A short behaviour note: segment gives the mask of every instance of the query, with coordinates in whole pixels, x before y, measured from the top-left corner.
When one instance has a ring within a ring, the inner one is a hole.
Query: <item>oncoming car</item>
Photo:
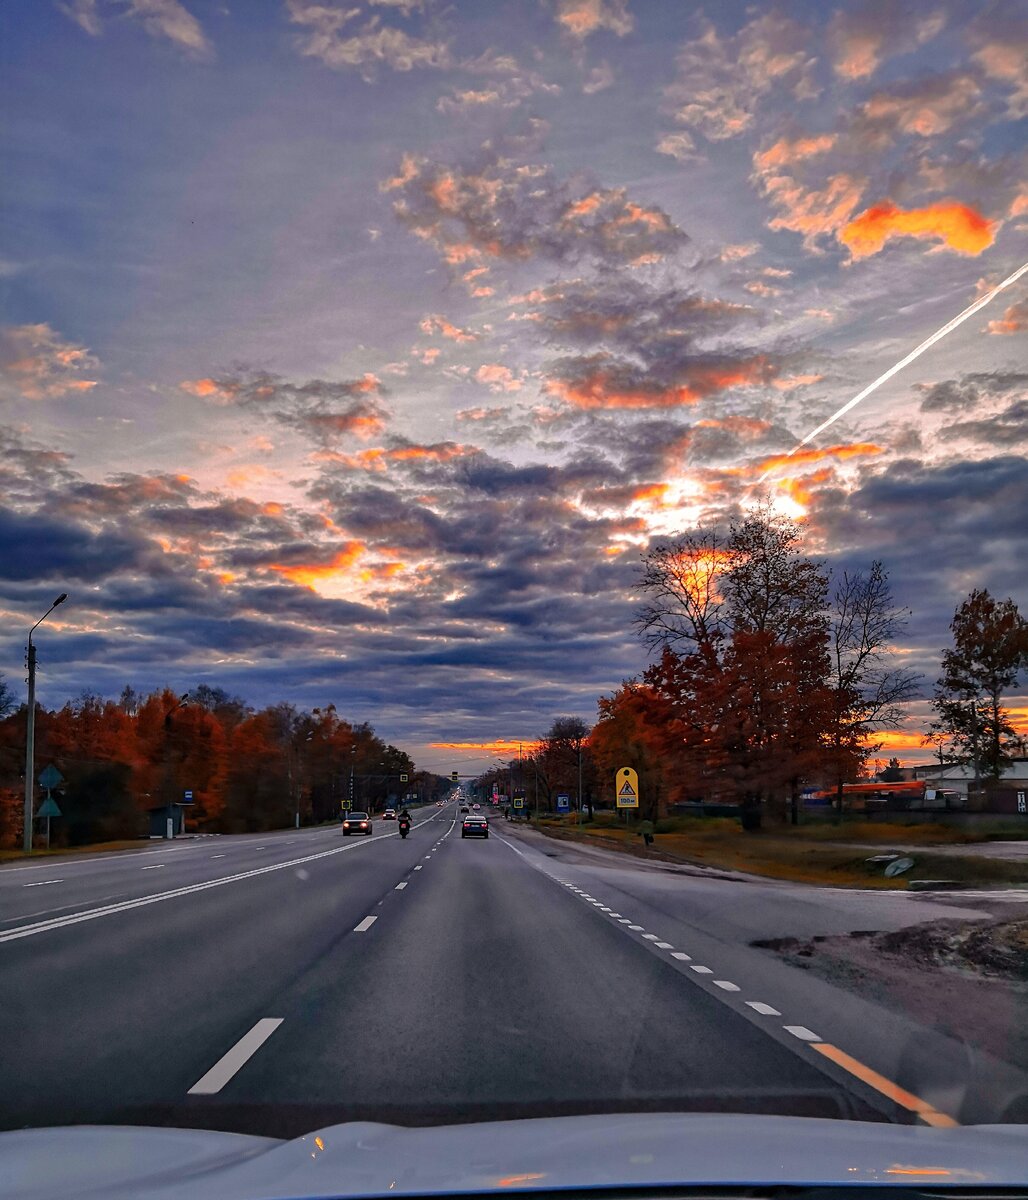
[[[484,817],[473,815],[468,815],[463,820],[461,838],[476,836],[488,838],[489,834],[488,821]]]
[[[368,814],[363,812],[352,812],[343,820],[342,827],[343,836],[347,836],[352,833],[358,833],[366,835],[372,835],[372,822]]]
[[[390,807],[385,810],[382,815],[382,820],[396,820],[396,813],[395,809]]]

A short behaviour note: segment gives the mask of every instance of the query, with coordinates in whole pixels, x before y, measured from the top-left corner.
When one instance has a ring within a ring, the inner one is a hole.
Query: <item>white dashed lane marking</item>
[[[148,870],[161,869],[167,865],[165,864],[153,864],[146,866],[142,867],[141,870]]]
[[[897,1104],[915,1113],[921,1122],[934,1127],[952,1127],[959,1123],[947,1114],[936,1110],[929,1102],[908,1092],[830,1043],[824,1042],[819,1035],[802,1025],[782,1025],[783,1030],[834,1062],[847,1072],[888,1097]],[[555,880],[632,932],[642,933],[644,926],[630,923],[630,918],[624,918],[569,881]],[[689,955],[673,949],[670,943],[658,940],[659,935],[643,933],[643,939],[651,943],[654,949],[667,950],[672,958],[690,964],[690,970],[701,976],[712,976],[715,972],[707,966],[692,963]],[[761,1001],[743,1000],[744,1004],[760,1015],[778,1017],[782,1015],[778,1010]],[[713,979],[709,982],[724,992],[736,994],[742,990],[731,980]],[[519,856],[522,852],[511,846]],[[543,870],[551,878],[556,878]]]
[[[393,890],[402,890],[406,888],[408,882],[399,882]]]
[[[816,1042],[822,1041],[818,1034],[814,1033],[804,1026],[792,1025],[787,1025],[782,1027],[788,1032],[803,1041]]]
[[[44,886],[61,883],[64,879],[52,879],[50,880],[39,881],[23,884],[22,887],[35,887]]]
[[[414,867],[415,872],[420,870],[423,869],[422,864],[419,864]]]
[[[749,1001],[745,1001],[746,1005],[750,1007],[762,1015],[773,1016],[779,1016],[783,1015],[778,1010],[767,1004],[759,1001]]]
[[[230,1049],[189,1091],[189,1095],[205,1095],[216,1094],[226,1085],[283,1022],[283,1018],[265,1018],[258,1021],[253,1028]]]
[[[353,932],[358,933],[362,933],[368,931],[378,918],[373,915],[365,918],[354,928]]]

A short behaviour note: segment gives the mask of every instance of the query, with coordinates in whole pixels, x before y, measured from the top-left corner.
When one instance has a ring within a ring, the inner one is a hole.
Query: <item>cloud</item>
[[[939,137],[960,122],[976,118],[983,110],[980,102],[981,88],[974,76],[965,71],[951,71],[900,84],[889,91],[877,92],[858,107],[851,134],[870,146],[887,144],[900,134],[913,135],[925,139]]]
[[[59,398],[70,393],[90,391],[98,381],[82,377],[81,372],[97,370],[99,362],[86,348],[66,341],[46,323],[0,327],[0,386],[31,400]]]
[[[763,182],[764,191],[775,206],[781,210],[781,214],[767,222],[771,230],[788,230],[801,234],[805,249],[815,253],[819,253],[821,239],[838,234],[848,224],[865,190],[867,180],[844,173],[839,173],[828,178],[823,188],[817,189],[804,186],[788,175],[772,176]]]
[[[381,402],[384,390],[376,375],[367,374],[357,379],[338,382],[315,379],[298,385],[267,372],[243,373],[183,382],[179,387],[195,396],[212,399],[217,403],[253,409],[310,438],[323,447],[331,447],[343,436],[371,437],[386,427],[387,413]]]
[[[634,20],[628,8],[628,0],[558,0],[555,18],[565,32],[580,41],[602,29],[608,30],[621,38],[634,29]]]
[[[885,57],[908,52],[935,37],[945,26],[945,12],[941,9],[925,13],[909,12],[898,7],[890,0],[872,0],[858,8],[840,9],[835,14],[828,26],[828,38],[832,53],[832,65],[837,75],[850,82],[871,77]]]
[[[270,563],[269,569],[281,575],[291,582],[316,591],[316,585],[326,580],[348,572],[367,551],[367,546],[359,541],[349,541],[327,558],[290,564]]]
[[[951,412],[973,408],[982,400],[1004,396],[1013,391],[1022,391],[1028,388],[1028,374],[1013,372],[978,372],[963,375],[960,380],[945,380],[930,385],[916,384],[913,389],[923,396],[920,405],[920,412]]]
[[[420,330],[424,333],[430,335],[438,333],[445,338],[461,343],[470,343],[478,340],[478,335],[468,330],[460,328],[438,314],[431,314],[422,319],[419,324]]]
[[[418,37],[395,25],[382,24],[381,15],[371,12],[369,5],[342,8],[323,3],[313,3],[308,0],[286,0],[290,22],[304,28],[306,32],[296,40],[300,55],[319,59],[324,65],[336,70],[355,69],[367,81],[375,80],[380,66],[403,73],[417,68],[445,69],[453,64],[448,42],[436,37]],[[373,3],[370,7],[392,7],[400,9],[406,17],[416,6],[411,4],[388,6]],[[367,18],[357,29],[350,23]]]
[[[976,420],[947,424],[946,437],[964,438],[978,442],[987,447],[1004,447],[1019,448],[1028,445],[1028,399],[1019,399],[998,413]]]
[[[1009,120],[1018,120],[1028,114],[1028,36],[1023,13],[1017,4],[983,6],[968,31],[968,40],[975,49],[971,59],[989,79],[1009,89],[1005,116]]]
[[[656,287],[628,278],[568,281],[538,290],[534,302],[538,304],[538,327],[550,343],[579,347],[601,343],[641,357],[651,365],[688,348],[700,340],[724,334],[740,326],[757,322],[761,315],[750,305],[733,303],[675,286]]]
[[[824,461],[828,459],[839,461],[857,457],[875,456],[884,452],[882,447],[872,443],[854,443],[850,444],[839,444],[822,448],[805,447],[793,454],[784,454],[768,457],[754,467],[755,473],[764,474],[785,467],[802,466]]]
[[[777,174],[783,167],[792,167],[797,163],[827,152],[833,148],[837,139],[836,134],[822,134],[814,136],[801,136],[793,138],[780,138],[767,149],[754,154],[753,159],[754,168],[761,177]]]
[[[689,133],[682,131],[662,134],[655,147],[656,152],[672,157],[681,162],[698,161],[702,156],[697,150],[695,140]]]
[[[476,380],[488,386],[491,392],[514,392],[520,390],[522,386],[522,382],[509,367],[501,364],[483,364],[476,369],[475,376]]]
[[[659,373],[627,360],[603,354],[561,360],[554,364],[544,386],[546,392],[575,407],[586,409],[632,409],[667,408],[693,404],[730,388],[764,386],[775,377],[779,368],[770,356],[763,354],[731,354],[727,352],[684,356],[678,362],[665,364]]]
[[[713,23],[701,17],[699,37],[682,45],[677,56],[678,79],[664,90],[666,108],[676,122],[715,142],[740,135],[751,128],[764,100],[777,88],[797,100],[809,99],[817,95],[811,72],[816,60],[809,54],[811,31],[791,18],[772,11],[754,18],[734,35],[721,37]]]
[[[591,68],[582,86],[583,94],[592,95],[607,89],[615,83],[615,72],[607,61],[603,61]]]
[[[196,57],[210,57],[213,49],[197,19],[177,0],[118,0],[117,13],[138,21],[150,36],[168,39],[180,49]],[[98,0],[72,0],[57,6],[83,30],[92,36],[100,36],[103,29]],[[111,2],[106,7],[115,8]]]
[[[987,326],[987,333],[994,335],[1007,335],[1022,332],[1028,330],[1028,300],[1022,300],[1011,305],[1005,310],[1002,316],[989,322]]]
[[[963,255],[976,256],[992,245],[995,238],[995,225],[969,206],[948,199],[922,208],[903,210],[889,201],[884,201],[864,211],[838,231],[838,240],[848,247],[854,259],[879,253],[890,239],[906,237],[939,241],[950,250]]]
[[[524,164],[491,153],[474,164],[450,166],[406,155],[396,176],[381,185],[385,191],[398,193],[393,205],[396,218],[416,236],[434,245],[448,264],[464,266],[485,259],[516,261],[537,258],[566,262],[588,257],[616,266],[666,258],[688,240],[662,209],[637,203],[624,188],[599,188],[580,177],[569,181],[557,179],[549,167]]]

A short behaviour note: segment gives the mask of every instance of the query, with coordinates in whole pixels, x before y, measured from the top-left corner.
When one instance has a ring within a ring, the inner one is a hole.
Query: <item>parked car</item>
[[[486,838],[489,836],[489,828],[487,819],[481,816],[470,815],[463,819],[461,837],[480,836]]]
[[[352,812],[344,820],[342,826],[343,835],[347,836],[351,833],[358,833],[370,836],[373,832],[371,819],[368,813],[360,812]]]

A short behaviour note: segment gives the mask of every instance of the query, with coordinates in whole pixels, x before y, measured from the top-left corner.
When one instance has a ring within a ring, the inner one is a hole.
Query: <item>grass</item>
[[[936,830],[938,844],[952,844],[954,831],[946,827],[919,826],[929,850],[912,854],[916,865],[900,878],[884,878],[881,868],[866,864],[867,853],[842,843],[855,839],[856,831],[852,824],[828,827],[836,833],[836,845],[816,826],[754,834],[743,832],[737,822],[728,818],[673,818],[660,824],[651,856],[810,884],[905,890],[910,879],[943,879],[982,884],[1028,884],[1028,864],[1022,862],[930,854],[932,830]],[[558,829],[554,822],[539,822],[544,831],[559,837],[603,843],[611,848],[641,855],[646,853],[636,832],[613,819]],[[867,841],[904,844],[910,827],[863,825],[859,829],[877,831]],[[662,832],[665,824],[676,824],[674,831]]]

